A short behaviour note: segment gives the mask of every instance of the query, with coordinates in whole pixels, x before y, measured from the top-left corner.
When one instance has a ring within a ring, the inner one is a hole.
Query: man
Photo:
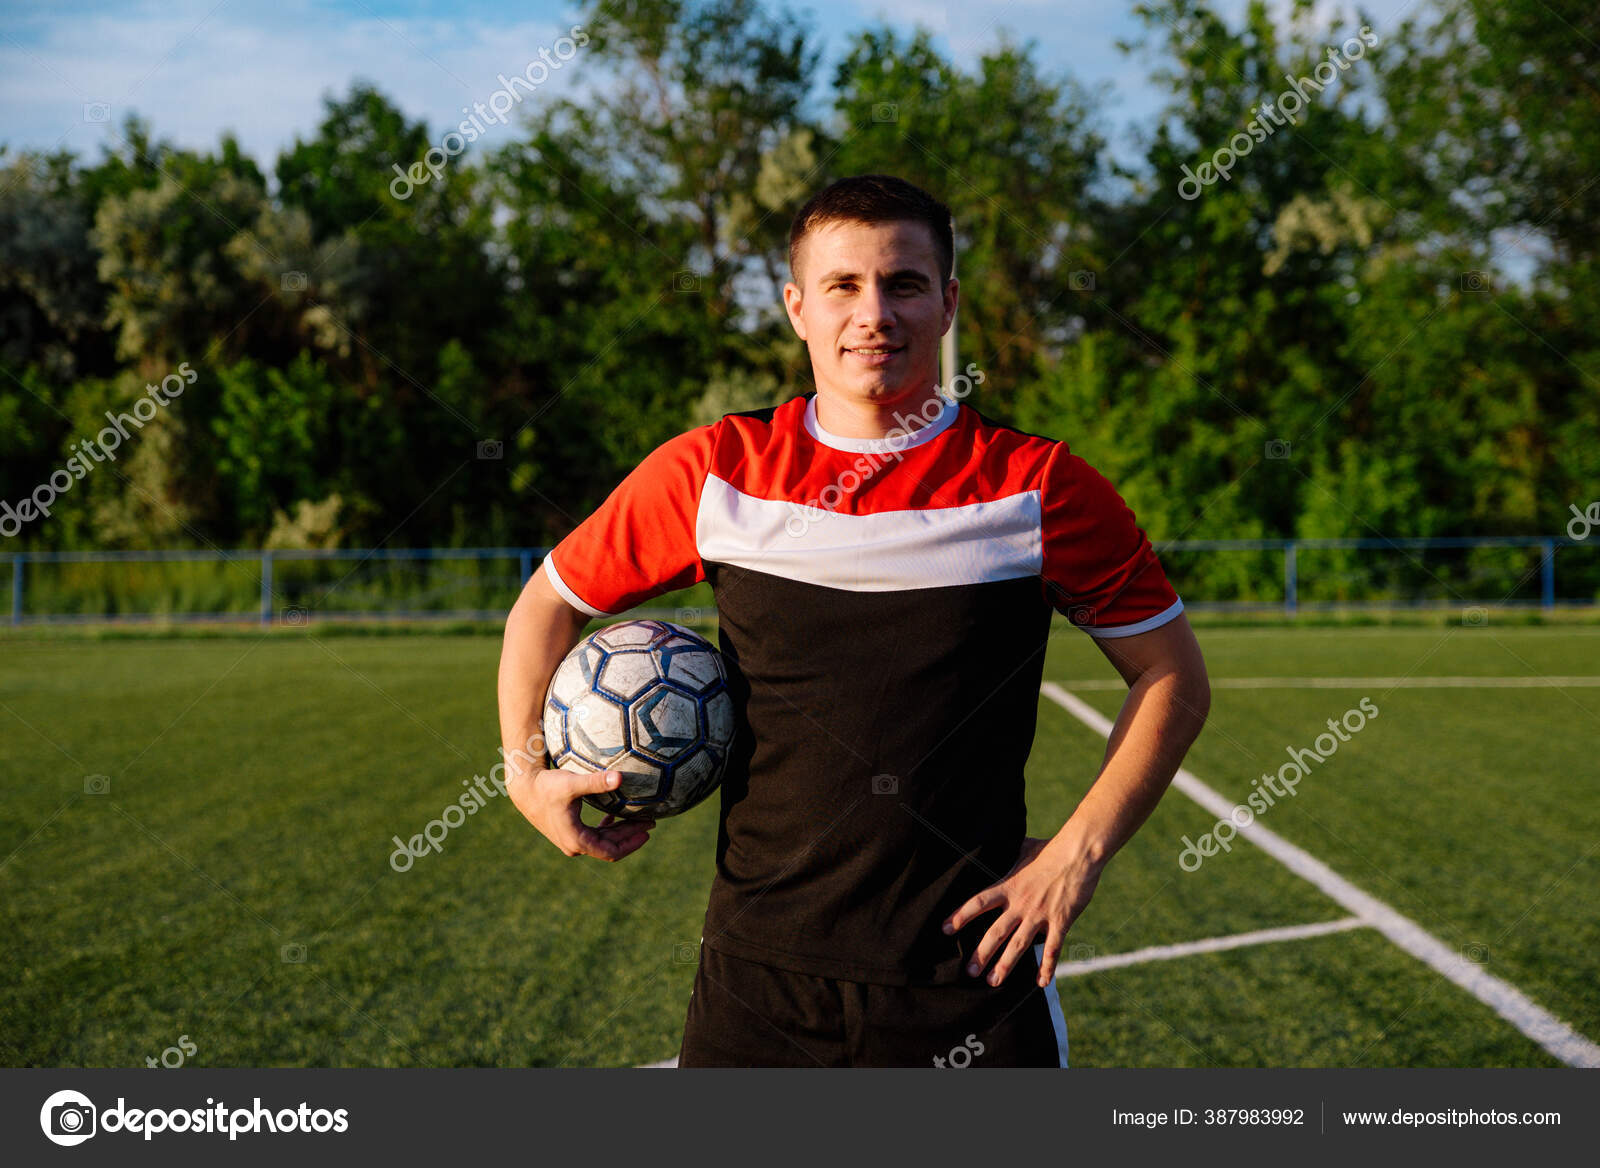
[[[1067,1066],[1067,1035],[1053,976],[1064,934],[1089,901],[1106,863],[1148,816],[1205,720],[1210,695],[1201,653],[1149,542],[1112,486],[1059,441],[1014,430],[937,391],[937,348],[957,309],[949,209],[922,190],[888,175],[846,178],[816,195],[793,220],[785,308],[811,356],[816,392],[696,428],[661,445],[543,563],[509,616],[499,680],[505,753],[537,734],[543,695],[553,671],[591,617],[610,618],[662,592],[710,580],[742,715],[741,741],[722,784],[716,867],[679,1065]],[[1087,631],[1130,686],[1097,781],[1053,839],[1025,838],[1024,779],[1053,609]],[[567,855],[619,861],[646,843],[652,823],[581,823],[580,796],[615,784],[612,777],[518,768],[508,782],[516,807]]]

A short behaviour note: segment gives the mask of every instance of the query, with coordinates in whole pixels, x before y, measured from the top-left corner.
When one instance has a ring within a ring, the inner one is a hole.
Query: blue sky
[[[326,93],[343,94],[357,76],[371,80],[412,117],[424,117],[436,134],[460,119],[459,108],[498,89],[497,74],[519,70],[579,20],[579,4],[493,0],[464,5],[422,0],[129,0],[81,3],[0,1],[0,141],[12,149],[64,147],[94,159],[131,110],[150,120],[157,135],[192,148],[212,148],[226,128],[267,167],[278,149],[315,129]],[[1018,41],[1036,40],[1036,58],[1047,72],[1069,72],[1086,85],[1110,85],[1105,127],[1113,132],[1154,115],[1160,98],[1144,81],[1150,62],[1118,52],[1115,41],[1141,31],[1126,5],[1078,0],[970,0],[958,4],[937,0],[816,0],[790,6],[809,15],[824,50],[824,80],[853,30],[882,21],[907,31],[921,23],[956,62],[968,68],[1006,32]],[[1368,0],[1380,33],[1397,15],[1427,0]],[[559,93],[576,82],[577,70],[555,74],[541,92]],[[109,121],[86,120],[84,106],[96,102],[109,106]],[[1219,0],[1219,9],[1240,13],[1246,0]],[[1274,0],[1274,10],[1287,9],[1288,0]]]

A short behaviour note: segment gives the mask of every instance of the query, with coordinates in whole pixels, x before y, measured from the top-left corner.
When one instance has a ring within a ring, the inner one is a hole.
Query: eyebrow
[[[893,281],[907,278],[916,280],[925,285],[929,283],[928,277],[921,270],[913,268],[903,268],[887,274],[886,281]],[[820,282],[824,284],[829,284],[840,281],[855,281],[861,279],[858,273],[842,270],[835,270],[822,276]]]

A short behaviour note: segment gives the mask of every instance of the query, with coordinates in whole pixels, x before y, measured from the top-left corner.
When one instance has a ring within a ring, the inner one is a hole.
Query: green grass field
[[[676,1052],[692,976],[716,838],[715,801],[659,828],[642,852],[617,865],[566,859],[497,798],[404,874],[390,868],[391,836],[412,836],[494,761],[496,638],[479,636],[351,637],[307,633],[103,641],[17,637],[0,641],[0,922],[8,939],[0,987],[0,1064],[136,1066],[187,1039],[202,1066],[622,1066],[665,1060]],[[1600,628],[1489,627],[1200,629],[1216,689],[1210,722],[1186,766],[1232,800],[1365,695],[1382,713],[1258,820],[1589,1037],[1600,1040],[1600,768],[1593,757],[1600,688],[1227,687],[1232,678],[1593,676]],[[1076,1066],[1555,1066],[1557,1060],[1490,1009],[1368,927],[1064,977],[1059,981]],[[1107,872],[1064,957],[1084,959],[1349,916],[1346,909],[1242,840],[1191,874],[1177,864],[1182,838],[1207,832],[1217,818],[1174,790]],[[1104,741],[1057,704],[1043,698],[1028,787],[1033,834],[1056,831],[1097,771]],[[1058,682],[1116,680],[1088,639],[1059,622],[1044,676]],[[1072,691],[1110,718],[1121,702],[1117,691],[1084,686]]]

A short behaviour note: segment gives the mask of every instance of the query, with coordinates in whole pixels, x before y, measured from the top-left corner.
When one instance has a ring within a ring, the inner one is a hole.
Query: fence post
[[[527,584],[534,572],[533,559],[533,550],[524,548],[520,553],[520,565],[521,581],[523,585]]]
[[[21,623],[23,608],[24,570],[24,556],[19,553],[13,557],[12,588],[11,624],[15,626]]]
[[[1542,607],[1546,610],[1553,610],[1555,601],[1555,541],[1546,539],[1543,543],[1541,571],[1542,583]]]
[[[260,623],[264,626],[270,626],[272,622],[273,559],[271,550],[263,550],[260,557],[261,569]]]
[[[1297,611],[1297,545],[1291,540],[1285,543],[1284,578],[1286,612],[1293,613]]]

